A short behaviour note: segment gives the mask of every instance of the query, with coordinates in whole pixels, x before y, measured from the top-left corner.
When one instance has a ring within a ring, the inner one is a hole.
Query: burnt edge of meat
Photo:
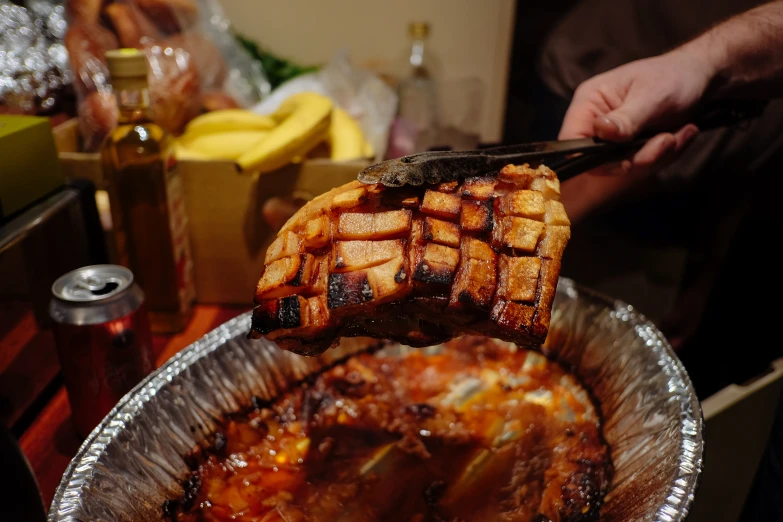
[[[453,272],[447,268],[439,269],[434,268],[425,261],[421,261],[416,268],[413,275],[413,279],[425,283],[429,283],[447,285],[451,283]]]
[[[493,197],[486,200],[467,200],[463,201],[463,204],[473,206],[483,214],[483,220],[478,228],[472,228],[468,231],[478,234],[479,237],[486,233],[490,232],[494,229],[495,201],[499,198]]]
[[[258,396],[253,396],[251,399],[251,405],[253,409],[257,410],[268,409],[273,405],[273,401],[268,399],[264,399]]]
[[[479,300],[475,298],[473,294],[468,290],[462,290],[457,297],[457,301],[465,305],[479,309],[490,309],[483,300]]]
[[[300,260],[299,268],[296,274],[289,284],[292,286],[297,286],[297,287],[302,285],[302,280],[304,272],[306,266],[307,254],[299,254]]]
[[[188,510],[192,508],[195,501],[196,500],[201,487],[201,477],[199,473],[195,473],[186,479],[183,483],[183,487],[184,491],[183,495],[182,504],[183,509]]]
[[[177,518],[177,511],[179,507],[179,500],[168,499],[163,502],[162,507],[162,511],[164,519],[168,519],[172,521],[172,522],[176,522]]]
[[[251,334],[257,332],[263,335],[267,334],[279,328],[278,307],[278,300],[270,300],[264,302],[253,309]]]
[[[278,313],[278,321],[281,328],[285,329],[298,327],[301,323],[301,315],[300,304],[298,296],[295,295],[282,298],[280,301],[280,305]]]
[[[358,272],[338,273],[330,273],[328,279],[327,302],[327,306],[331,309],[360,304],[373,299],[372,291],[365,271]]]
[[[301,313],[300,304],[298,296],[294,295],[275,300],[266,301],[254,308],[252,316],[251,329],[250,337],[255,332],[264,335],[275,330],[282,329],[295,328],[301,325]]]
[[[184,455],[183,459],[187,467],[191,471],[197,470],[201,462],[204,457],[204,449],[198,446],[190,452]]]
[[[569,481],[561,487],[561,497],[564,503],[565,511],[561,513],[561,522],[578,522],[584,520],[598,520],[600,509],[603,504],[603,498],[608,488],[607,478],[600,472],[597,476],[593,475],[594,468],[606,469],[605,463],[601,462],[594,463],[590,460],[577,462],[581,469],[569,477]]]

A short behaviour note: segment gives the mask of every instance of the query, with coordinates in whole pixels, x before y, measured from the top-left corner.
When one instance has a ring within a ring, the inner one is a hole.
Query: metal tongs
[[[386,161],[367,167],[359,173],[358,178],[362,183],[371,184],[380,183],[388,187],[429,184],[453,181],[467,177],[498,171],[506,165],[527,163],[534,167],[544,162],[555,171],[561,182],[604,164],[619,160],[638,150],[660,130],[626,142],[610,142],[595,138],[541,142],[468,151],[440,151],[426,152]],[[702,131],[714,130],[719,128],[739,126],[762,114],[765,103],[751,101],[727,103],[704,107],[691,121]]]

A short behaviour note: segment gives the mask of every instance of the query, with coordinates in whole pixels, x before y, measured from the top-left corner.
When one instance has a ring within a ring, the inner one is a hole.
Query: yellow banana
[[[291,96],[285,100],[277,111],[269,116],[279,123],[264,139],[237,159],[237,164],[242,171],[255,170],[264,173],[273,171],[303,157],[321,142],[327,138],[331,119],[332,103],[327,97],[311,92],[303,92]]]
[[[335,107],[332,112],[332,115],[329,132],[329,139],[331,147],[331,159],[334,161],[343,161],[359,159],[364,156],[365,139],[362,130],[357,121],[341,108]]]
[[[253,130],[258,131],[267,130],[271,130],[276,124],[275,120],[268,116],[256,114],[251,111],[243,109],[226,109],[206,113],[196,117],[187,124],[184,132],[192,136],[216,133],[220,132],[247,131]]]
[[[270,131],[244,131],[221,132],[208,134],[194,134],[186,133],[178,139],[179,144],[187,151],[211,159],[218,159],[235,160],[242,154],[246,152],[256,145],[268,135]]]

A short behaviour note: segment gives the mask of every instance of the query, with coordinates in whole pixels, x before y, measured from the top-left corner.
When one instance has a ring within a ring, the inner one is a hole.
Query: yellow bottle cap
[[[121,78],[146,78],[148,73],[148,65],[146,55],[137,49],[129,48],[108,50],[105,54],[108,69],[112,79]]]
[[[408,30],[410,37],[422,39],[428,37],[430,30],[430,25],[426,22],[413,22],[408,25]]]

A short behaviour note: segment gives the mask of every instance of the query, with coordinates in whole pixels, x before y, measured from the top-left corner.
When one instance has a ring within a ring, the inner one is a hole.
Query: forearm
[[[783,30],[783,1],[778,0],[768,3],[736,16],[716,26],[672,52],[686,53],[703,62],[710,77],[708,96],[715,98],[755,96],[776,97],[783,95]]]

